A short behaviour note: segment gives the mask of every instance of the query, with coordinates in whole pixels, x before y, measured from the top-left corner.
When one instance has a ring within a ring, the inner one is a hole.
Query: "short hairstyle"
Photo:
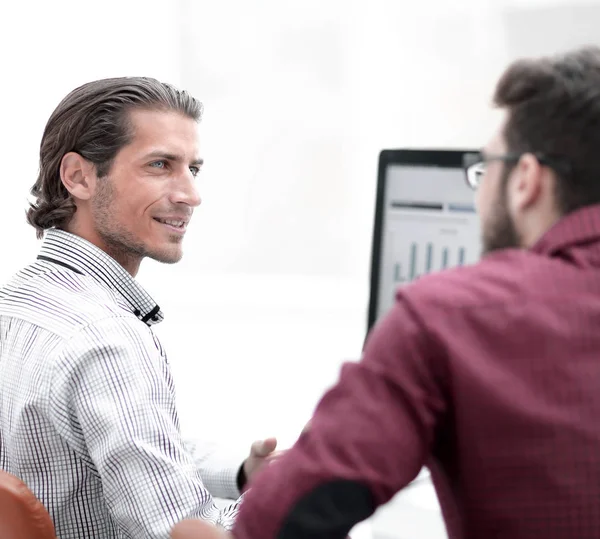
[[[527,152],[538,153],[564,160],[569,165],[565,171],[557,170],[556,200],[559,211],[566,214],[587,205],[600,203],[600,48],[589,46],[560,55],[533,59],[521,59],[510,65],[498,81],[495,91],[494,104],[508,111],[504,134],[509,152],[518,154]]]
[[[40,145],[39,175],[31,190],[34,200],[27,212],[27,220],[36,230],[37,237],[42,238],[45,229],[55,227],[60,228],[68,224],[77,209],[69,192],[60,179],[60,165],[65,154],[74,151],[95,165],[98,176],[102,177],[107,175],[118,152],[131,141],[133,135],[128,113],[133,109],[176,111],[198,122],[202,118],[203,105],[188,93],[154,79],[143,77],[123,77],[98,80],[80,86],[67,95],[56,108],[47,122]]]

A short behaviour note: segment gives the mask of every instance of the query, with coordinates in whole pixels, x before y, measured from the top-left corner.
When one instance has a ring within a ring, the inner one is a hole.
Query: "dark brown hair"
[[[35,198],[27,212],[27,221],[36,229],[38,238],[42,237],[44,230],[53,227],[63,227],[70,221],[76,210],[75,204],[60,178],[60,167],[64,154],[75,152],[94,164],[99,177],[107,176],[117,152],[131,141],[132,133],[128,118],[129,111],[134,108],[139,109],[176,111],[199,122],[202,117],[202,104],[186,92],[151,78],[137,77],[124,77],[99,80],[85,84],[74,90],[63,99],[49,118],[41,140],[39,174],[30,192]]]
[[[518,154],[528,152],[541,154],[567,164],[565,168],[557,167],[556,199],[559,211],[565,214],[587,205],[600,203],[600,47],[585,47],[559,56],[519,60],[509,66],[500,79],[495,90],[494,101],[496,105],[507,110],[508,115],[504,133],[509,152]]]

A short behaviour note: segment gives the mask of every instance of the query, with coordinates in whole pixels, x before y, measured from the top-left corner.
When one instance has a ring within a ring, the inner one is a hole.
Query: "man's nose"
[[[199,190],[194,177],[190,171],[187,171],[187,174],[183,174],[175,184],[170,198],[173,203],[184,204],[193,207],[198,207],[201,203],[201,199]]]

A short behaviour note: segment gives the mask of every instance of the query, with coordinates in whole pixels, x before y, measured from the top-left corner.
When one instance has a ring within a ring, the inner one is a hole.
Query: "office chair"
[[[14,476],[0,470],[0,539],[56,539],[53,523],[46,509],[21,480]]]

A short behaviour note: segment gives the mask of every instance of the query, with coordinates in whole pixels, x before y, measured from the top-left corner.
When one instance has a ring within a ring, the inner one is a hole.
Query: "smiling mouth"
[[[182,231],[186,229],[187,222],[182,220],[164,219],[158,218],[154,218],[154,220],[161,224],[168,226],[172,228],[177,229]]]

